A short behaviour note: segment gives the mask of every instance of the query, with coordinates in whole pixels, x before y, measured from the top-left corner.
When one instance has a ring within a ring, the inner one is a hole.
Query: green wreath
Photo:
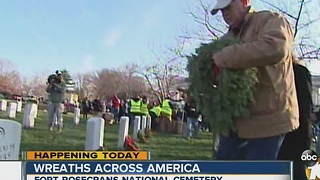
[[[195,53],[187,57],[188,61],[187,68],[189,75],[188,79],[190,83],[189,90],[192,96],[204,117],[210,122],[214,133],[228,132],[234,125],[236,119],[245,117],[249,115],[249,105],[254,102],[254,94],[255,86],[258,82],[257,69],[255,68],[237,70],[217,67],[213,62],[212,55],[227,46],[242,43],[237,39],[227,39],[223,40],[214,40],[213,42],[206,44],[202,44],[196,49]]]

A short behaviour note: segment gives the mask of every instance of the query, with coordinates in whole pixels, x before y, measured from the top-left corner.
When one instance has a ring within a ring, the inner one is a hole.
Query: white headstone
[[[37,118],[38,109],[38,105],[34,103],[32,103],[31,115],[35,118]]]
[[[0,103],[0,110],[2,111],[6,111],[7,107],[7,101],[5,100],[1,100]]]
[[[147,116],[147,129],[151,129],[152,128],[151,125],[151,116]]]
[[[130,117],[122,116],[120,120],[119,133],[118,138],[119,136],[118,141],[118,150],[123,150],[124,148],[125,138],[127,137],[129,128],[129,118]]]
[[[101,118],[97,117],[92,117],[94,118],[90,118],[87,122],[86,131],[85,150],[96,150],[103,146],[104,134],[105,121]]]
[[[23,123],[23,127],[26,128],[34,128],[34,123],[35,117],[34,118],[35,113],[34,115],[35,109],[34,111],[35,105],[36,104],[29,103],[27,104],[26,105],[24,110]]]
[[[22,112],[22,102],[21,101],[17,101],[17,112]]]
[[[9,120],[0,119],[0,146],[2,150],[0,152],[0,160],[19,160],[20,147],[21,137],[21,131],[22,127],[21,124],[15,121]]]
[[[141,127],[142,131],[145,131],[147,123],[147,121],[146,116],[142,116],[141,123]]]
[[[140,129],[140,123],[141,119],[140,116],[135,116],[134,123],[133,133],[133,137],[136,141],[138,138],[138,132]]]
[[[80,120],[80,115],[81,117],[80,112],[80,108],[75,108],[74,111],[74,122],[75,124],[79,124]]]
[[[7,111],[9,119],[10,118],[16,118],[16,115],[17,103],[13,102],[10,102],[9,105],[9,107]]]

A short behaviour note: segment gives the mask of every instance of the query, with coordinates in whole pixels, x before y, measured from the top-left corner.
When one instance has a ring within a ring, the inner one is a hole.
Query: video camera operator
[[[49,131],[53,131],[54,124],[55,122],[55,115],[57,119],[57,123],[59,131],[60,132],[62,132],[63,124],[62,116],[66,89],[66,86],[63,79],[61,71],[57,70],[55,74],[51,74],[48,78],[47,86],[46,91],[49,94],[48,99],[49,103],[48,104],[48,121]]]

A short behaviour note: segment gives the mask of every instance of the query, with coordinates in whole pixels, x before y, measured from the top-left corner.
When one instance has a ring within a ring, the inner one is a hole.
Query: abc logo
[[[317,162],[318,157],[316,153],[314,151],[310,150],[306,150],[302,153],[301,158],[302,162],[307,166],[312,166],[316,164]]]

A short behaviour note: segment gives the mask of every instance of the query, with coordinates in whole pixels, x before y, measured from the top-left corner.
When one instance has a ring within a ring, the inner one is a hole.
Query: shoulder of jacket
[[[257,11],[253,12],[253,16],[259,18],[267,18],[265,19],[273,18],[277,18],[287,21],[286,17],[279,13],[266,10],[261,10],[263,11]]]
[[[305,63],[300,61],[297,61],[292,64],[294,64],[294,68],[297,69],[303,70],[304,71],[310,74],[310,72],[308,68]]]

